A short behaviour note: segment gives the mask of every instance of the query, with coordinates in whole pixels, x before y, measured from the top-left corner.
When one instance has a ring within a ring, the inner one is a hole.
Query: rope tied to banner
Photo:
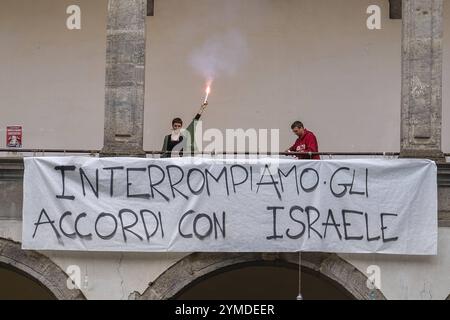
[[[299,265],[298,270],[298,278],[299,276],[298,285],[298,292],[297,301],[301,301],[304,300],[302,293],[302,258],[302,254],[300,250],[298,253],[298,261]]]

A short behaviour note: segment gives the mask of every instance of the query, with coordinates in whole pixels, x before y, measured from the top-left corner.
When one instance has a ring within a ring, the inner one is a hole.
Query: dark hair
[[[183,125],[183,123],[182,119],[178,118],[174,118],[176,119],[173,119],[172,124],[172,126],[176,124],[180,124]]]
[[[293,123],[291,127],[291,129],[293,129],[298,128],[303,129],[304,127],[303,123],[301,121],[297,121]]]

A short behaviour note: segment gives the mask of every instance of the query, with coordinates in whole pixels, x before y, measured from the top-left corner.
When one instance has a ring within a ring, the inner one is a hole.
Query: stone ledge
[[[0,181],[4,181],[19,180],[23,179],[23,172],[24,168],[23,159],[21,158],[0,158]]]
[[[449,187],[450,189],[450,163],[446,163],[444,164],[438,164],[438,186],[443,187]]]
[[[445,154],[442,151],[438,150],[410,150],[404,149],[406,150],[402,150],[400,154],[400,158],[411,159],[428,159],[436,162],[439,164],[447,163],[446,162]]]
[[[450,228],[450,211],[440,211],[439,214],[439,227],[443,227]]]

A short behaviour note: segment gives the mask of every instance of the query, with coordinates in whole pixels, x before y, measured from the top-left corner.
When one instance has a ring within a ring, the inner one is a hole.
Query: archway
[[[174,298],[181,300],[276,300],[294,300],[298,297],[299,278],[298,265],[284,265],[258,262],[258,263],[239,265],[228,271],[221,271],[214,275],[208,275],[183,290]],[[305,268],[302,268],[301,284],[302,288],[302,295],[305,300],[349,300],[354,298],[343,288],[315,272],[312,272]]]
[[[52,300],[56,299],[52,293],[38,282],[25,274],[16,269],[16,270],[5,265],[0,264],[0,281],[1,285],[0,290],[0,300]]]
[[[80,290],[70,290],[67,286],[67,281],[68,277],[62,269],[45,256],[35,251],[28,251],[22,250],[20,244],[12,241],[0,238],[0,268],[3,276],[12,276],[24,286],[29,285],[31,290],[43,298],[65,300],[83,300],[85,297]],[[16,297],[12,293],[10,298],[27,298],[26,295],[21,295],[16,293]],[[30,296],[29,298],[35,298],[35,296]],[[2,287],[6,291],[8,288]]]
[[[161,275],[155,282],[151,283],[145,292],[136,298],[154,300],[162,299],[193,298],[199,298],[198,293],[198,286],[202,286],[208,279],[221,282],[233,281],[234,272],[255,272],[257,268],[271,268],[272,273],[277,268],[282,268],[285,272],[290,269],[295,273],[299,263],[298,254],[284,254],[245,253],[241,254],[235,253],[224,254],[220,253],[209,254],[203,253],[196,253],[188,256],[177,263]],[[334,254],[314,253],[302,253],[302,282],[313,279],[325,287],[333,289],[335,293],[339,293],[341,298],[368,300],[370,299],[385,300],[384,295],[378,290],[370,290],[367,286],[367,277],[352,265]],[[331,298],[325,295],[321,297],[316,295],[312,299]],[[197,290],[197,294],[193,294],[191,290]],[[227,280],[219,279],[228,276]],[[220,296],[216,298],[227,298]],[[286,298],[284,295],[279,298]]]

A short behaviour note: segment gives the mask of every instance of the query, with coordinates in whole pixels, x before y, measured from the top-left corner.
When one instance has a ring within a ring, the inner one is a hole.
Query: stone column
[[[102,156],[143,156],[144,95],[145,81],[145,38],[147,7],[147,0],[109,0],[108,6],[106,69],[104,147],[102,151]]]
[[[403,35],[402,58],[402,73],[401,156],[405,158],[427,158],[439,161],[445,159],[441,149],[442,96],[442,62],[443,56],[442,51],[443,29],[443,0],[403,0]]]

